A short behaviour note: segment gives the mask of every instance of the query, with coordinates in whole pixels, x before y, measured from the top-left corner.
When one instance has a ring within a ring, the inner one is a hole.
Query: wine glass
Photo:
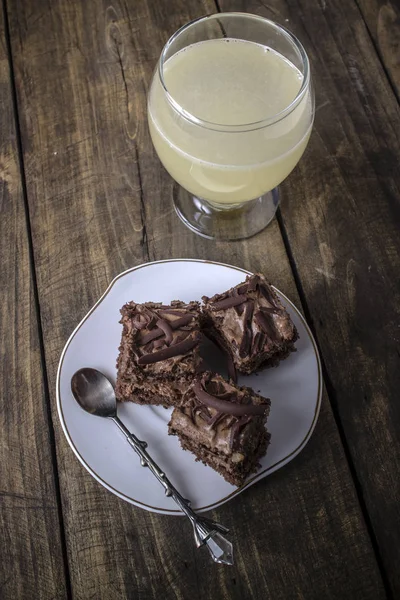
[[[152,141],[161,162],[178,185],[174,190],[174,203],[177,214],[191,230],[207,238],[230,240],[248,238],[265,228],[275,215],[279,201],[278,186],[295,167],[307,146],[314,118],[314,102],[308,58],[302,45],[293,34],[279,24],[255,15],[240,13],[220,13],[195,20],[180,28],[165,45],[153,77],[148,99],[148,119]]]

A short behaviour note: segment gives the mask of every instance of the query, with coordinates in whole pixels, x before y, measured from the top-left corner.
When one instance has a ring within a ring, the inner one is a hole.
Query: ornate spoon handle
[[[184,498],[168,479],[166,475],[153,460],[146,450],[147,443],[140,440],[128,430],[122,421],[116,416],[110,417],[125,436],[128,442],[141,459],[141,466],[148,467],[164,488],[166,495],[171,497],[190,520],[193,527],[196,546],[206,545],[214,561],[221,564],[233,565],[233,545],[221,534],[229,531],[227,528],[211,520],[197,515],[190,506],[190,501]]]

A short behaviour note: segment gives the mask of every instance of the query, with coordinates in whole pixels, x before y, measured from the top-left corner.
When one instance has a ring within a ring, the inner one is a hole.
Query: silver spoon
[[[148,467],[164,488],[166,495],[172,498],[192,523],[197,548],[206,545],[214,562],[233,566],[233,545],[221,534],[229,532],[227,528],[206,518],[198,516],[190,507],[190,501],[185,500],[146,451],[147,443],[139,440],[136,436],[129,431],[117,415],[117,403],[113,386],[104,374],[94,368],[82,368],[75,373],[71,380],[71,389],[74,396],[81,407],[89,413],[97,416],[110,418],[125,436],[128,442],[140,458],[142,467]]]

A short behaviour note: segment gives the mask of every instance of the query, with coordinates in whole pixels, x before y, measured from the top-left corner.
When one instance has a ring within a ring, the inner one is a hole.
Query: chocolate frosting
[[[226,298],[216,302],[211,305],[211,310],[224,310],[241,304],[246,301],[246,296],[243,294],[236,296],[229,296]]]
[[[194,384],[193,389],[197,398],[204,404],[211,407],[224,414],[227,414],[235,416],[254,415],[263,415],[267,407],[262,405],[244,404],[237,403],[233,401],[224,400],[216,396],[209,394],[204,388],[201,382],[199,380]]]
[[[200,357],[195,349],[199,343],[200,337],[198,316],[199,312],[199,302],[192,302],[188,304],[178,301],[173,301],[170,306],[154,303],[136,304],[132,302],[125,305],[121,310],[124,329],[123,339],[125,343],[123,355],[119,359],[119,370],[132,377],[135,364],[139,369],[134,377],[139,378],[146,373],[169,375],[170,374],[199,373]]]
[[[250,360],[263,351],[269,352],[272,348],[292,339],[294,334],[294,327],[288,314],[263,276],[258,274],[247,277],[246,282],[239,285],[222,295],[217,295],[212,298],[203,297],[207,309],[211,311],[210,315],[232,346],[232,351],[236,361],[243,361]]]
[[[264,421],[269,411],[270,401],[255,394],[250,388],[238,387],[226,381],[219,375],[205,372],[191,387],[186,395],[186,406],[173,413],[173,421],[179,421],[181,428],[192,432],[191,436],[202,438],[206,444],[228,454],[239,449],[243,441],[242,435],[251,435],[254,426],[259,427],[259,420]]]
[[[149,333],[141,335],[139,339],[140,339],[141,345],[145,345],[149,342],[162,336],[165,334],[165,330],[161,328],[158,320],[157,324],[157,328],[153,329]],[[192,314],[187,314],[175,320],[168,323],[169,327],[173,330],[178,329],[190,323],[195,316]],[[165,311],[160,311],[160,314],[167,312]],[[166,323],[165,319],[161,320]],[[173,314],[172,311],[168,314]]]
[[[196,335],[192,337],[188,337],[184,340],[168,347],[162,349],[162,350],[142,355],[138,360],[138,365],[145,365],[158,362],[183,354],[185,354],[197,346],[200,340],[200,335]]]

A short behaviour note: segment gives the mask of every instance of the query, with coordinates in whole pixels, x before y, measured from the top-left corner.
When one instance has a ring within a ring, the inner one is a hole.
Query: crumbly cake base
[[[184,395],[193,380],[193,374],[189,374],[187,378],[181,377],[177,380],[172,377],[156,379],[158,378],[147,379],[146,382],[142,381],[134,381],[121,377],[117,379],[116,388],[116,395],[119,402],[131,402],[142,405],[161,405],[165,407],[181,406]]]
[[[196,461],[200,461],[217,472],[229,483],[238,487],[242,486],[249,475],[257,471],[259,464],[259,459],[265,455],[268,446],[270,442],[270,435],[265,428],[259,439],[257,446],[242,462],[238,463],[232,462],[231,457],[221,453],[217,453],[204,446],[193,443],[192,439],[177,431],[170,427],[169,434],[178,436],[182,449],[190,451],[196,457]]]

